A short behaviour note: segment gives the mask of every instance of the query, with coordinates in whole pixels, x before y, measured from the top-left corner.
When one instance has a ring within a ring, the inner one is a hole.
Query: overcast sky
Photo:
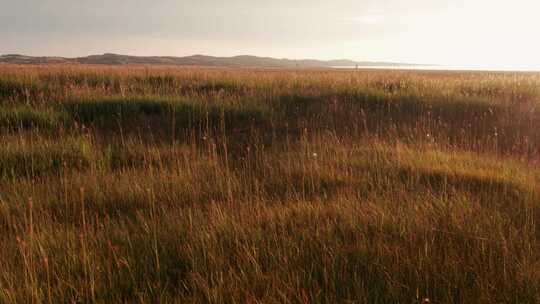
[[[268,1],[246,0],[152,0],[0,0],[0,53],[19,53],[33,55],[79,56],[109,52],[137,55],[164,55],[179,56],[197,54],[224,56],[247,54],[278,57],[301,58],[375,60],[474,66],[540,68],[540,0],[337,0],[276,0]]]

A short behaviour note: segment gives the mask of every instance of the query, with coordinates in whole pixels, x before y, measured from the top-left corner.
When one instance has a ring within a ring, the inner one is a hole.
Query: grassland
[[[227,69],[127,66],[32,66],[0,65],[0,303],[421,303],[428,297],[432,303],[536,303],[540,297],[540,74],[433,72]]]

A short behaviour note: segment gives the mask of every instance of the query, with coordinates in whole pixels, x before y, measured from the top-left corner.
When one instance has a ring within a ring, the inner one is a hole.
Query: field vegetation
[[[537,303],[540,296],[540,73],[300,70],[61,65],[30,66],[0,65],[0,303],[423,303],[509,303]]]

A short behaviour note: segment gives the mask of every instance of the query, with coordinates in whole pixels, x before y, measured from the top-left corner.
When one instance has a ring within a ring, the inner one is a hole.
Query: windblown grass
[[[8,137],[1,140],[2,148],[0,152],[0,176],[16,178],[19,177],[36,177],[52,173],[57,173],[63,169],[68,170],[75,168],[81,169],[88,166],[93,160],[93,158],[90,144],[82,138],[67,138],[64,140],[56,140],[36,138],[18,138]]]
[[[69,117],[66,113],[49,108],[41,109],[26,105],[18,105],[16,106],[7,106],[4,108],[0,109],[0,128],[9,130],[24,129],[40,129],[44,131],[54,131],[69,123]]]
[[[0,292],[1,303],[401,303],[422,303],[427,297],[434,303],[535,303],[540,296],[540,252],[538,246],[540,223],[539,119],[540,79],[539,74],[298,70],[159,68],[151,67],[3,66],[0,70]]]

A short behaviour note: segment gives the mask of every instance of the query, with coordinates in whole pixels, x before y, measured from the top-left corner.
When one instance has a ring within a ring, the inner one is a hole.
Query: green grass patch
[[[62,126],[66,125],[70,120],[69,116],[67,113],[50,108],[46,108],[18,105],[20,106],[10,106],[0,109],[0,128],[15,130],[18,129],[38,129],[50,131],[55,130]]]
[[[63,170],[83,169],[89,166],[94,159],[91,144],[86,140],[82,138],[69,138],[61,141],[39,140],[30,142],[15,140],[13,142],[3,139],[3,147],[0,151],[0,175],[4,177],[33,177],[42,176],[48,174],[55,174]]]
[[[144,123],[145,120],[158,119],[166,126],[173,123],[178,127],[199,129],[205,126],[216,129],[222,125],[228,128],[243,127],[267,123],[270,118],[268,110],[262,105],[257,106],[252,104],[238,104],[216,101],[211,103],[199,100],[181,99],[146,98],[115,98],[66,102],[64,106],[66,110],[74,119],[83,123],[92,123],[139,122]]]

